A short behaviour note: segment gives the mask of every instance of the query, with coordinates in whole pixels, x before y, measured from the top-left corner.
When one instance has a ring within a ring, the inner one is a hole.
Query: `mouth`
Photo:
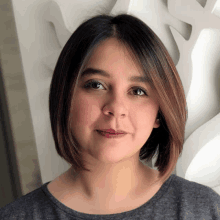
[[[111,128],[107,128],[109,129],[105,129],[97,130],[106,134],[117,135],[127,134],[127,132],[123,130],[119,130],[121,129],[117,130]]]
[[[105,134],[118,135],[123,134],[127,134],[124,132],[117,133],[111,132],[107,132],[102,130],[98,130],[96,131],[101,132]]]
[[[127,133],[112,133],[101,130],[96,130],[100,135],[106,138],[117,139],[119,139],[127,135]]]

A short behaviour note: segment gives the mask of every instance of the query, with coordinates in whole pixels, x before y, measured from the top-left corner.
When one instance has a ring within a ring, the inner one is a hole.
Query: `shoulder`
[[[0,209],[0,218],[1,220],[12,219],[32,219],[34,210],[36,212],[37,212],[45,206],[47,202],[46,196],[43,191],[42,188],[42,187],[39,188],[17,199],[13,202],[8,204]]]
[[[210,217],[212,217],[211,219],[220,219],[220,195],[211,188],[207,186],[200,184],[196,182],[190,181],[178,176],[174,175],[174,176],[170,185],[169,190],[172,196],[170,198],[176,200],[174,201],[178,203],[178,208],[184,210],[185,213],[193,213],[197,216],[203,217],[205,219],[210,219]]]
[[[220,198],[220,195],[211,188],[205,185],[192,181],[190,181],[181,177],[174,175],[174,177],[172,181],[172,187],[176,192],[177,193],[181,194],[185,194],[190,197],[195,196],[202,198],[205,196],[207,200],[207,194],[212,197],[217,199]]]

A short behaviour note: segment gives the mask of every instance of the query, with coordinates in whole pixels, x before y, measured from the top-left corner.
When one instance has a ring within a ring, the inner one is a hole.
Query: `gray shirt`
[[[210,188],[206,186],[185,179],[172,174],[161,187],[157,193],[148,201],[144,204],[135,209],[121,213],[102,215],[87,214],[73,210],[69,208],[60,202],[51,194],[47,188],[48,182],[44,184],[39,188],[16,200],[0,209],[0,220],[37,220],[41,219],[50,220],[73,220],[77,219],[100,220],[138,220],[142,219],[159,220],[207,220],[220,219],[220,195]]]

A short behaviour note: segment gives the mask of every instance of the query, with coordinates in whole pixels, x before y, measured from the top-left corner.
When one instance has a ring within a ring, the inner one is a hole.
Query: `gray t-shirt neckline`
[[[143,212],[146,212],[146,209],[152,210],[152,209],[154,205],[165,193],[170,185],[172,181],[175,177],[177,175],[173,174],[164,182],[164,183],[160,188],[158,191],[152,198],[142,205],[132,210],[120,213],[112,214],[104,214],[106,215],[100,214],[90,214],[79,212],[70,208],[66,206],[54,197],[50,192],[47,187],[47,185],[51,182],[45,182],[47,183],[43,184],[41,188],[52,203],[54,204],[60,209],[69,215],[73,217],[76,217],[80,219],[87,219],[94,220],[101,219],[105,220],[116,219],[123,219],[123,218],[135,216],[136,218],[139,214],[141,218]]]

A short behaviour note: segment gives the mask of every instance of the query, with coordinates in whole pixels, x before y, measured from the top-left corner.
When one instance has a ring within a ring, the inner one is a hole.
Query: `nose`
[[[128,111],[124,103],[120,97],[116,97],[114,98],[110,98],[105,105],[103,109],[103,113],[108,116],[114,116],[116,118],[124,117],[126,116]]]

